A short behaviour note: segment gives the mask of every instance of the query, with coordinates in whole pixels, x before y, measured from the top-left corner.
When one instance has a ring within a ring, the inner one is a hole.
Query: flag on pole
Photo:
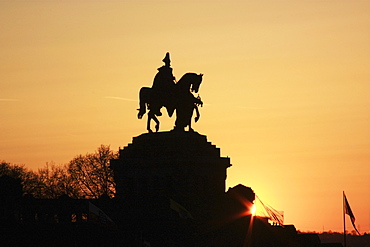
[[[93,203],[89,202],[89,216],[88,221],[103,226],[112,227],[115,225],[111,218],[105,214],[102,210],[95,205]]]
[[[186,219],[194,219],[192,215],[191,215],[189,211],[188,211],[181,205],[175,201],[171,199],[170,200],[170,208],[175,211],[178,212],[180,217]]]
[[[351,222],[354,228],[359,235],[361,235],[357,229],[355,225],[355,217],[351,209],[345,194],[344,193],[343,191],[344,201],[344,210],[345,214],[349,215],[350,217]]]

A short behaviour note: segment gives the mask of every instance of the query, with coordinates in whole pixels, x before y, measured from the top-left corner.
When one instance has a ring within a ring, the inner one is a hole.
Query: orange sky
[[[206,105],[201,109],[201,120],[193,127],[220,148],[223,156],[230,156],[233,165],[228,171],[227,187],[241,183],[252,187],[263,202],[285,212],[285,223],[295,224],[299,230],[327,230],[342,231],[342,191],[345,189],[360,232],[370,232],[370,69],[370,1],[233,1],[140,1],[0,1],[0,86],[0,140],[0,159],[36,169],[51,161],[64,165],[76,155],[94,151],[101,144],[109,144],[115,150],[128,144],[133,137],[145,132],[145,120],[136,120],[138,91],[143,86],[151,86],[153,78],[166,52],[171,52],[172,66],[177,79],[189,71],[205,74],[200,93]],[[162,130],[171,130],[174,119],[162,116]]]

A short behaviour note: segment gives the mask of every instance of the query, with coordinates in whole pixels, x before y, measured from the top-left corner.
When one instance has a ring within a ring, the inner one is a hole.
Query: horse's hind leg
[[[189,132],[194,132],[194,131],[191,126],[191,119],[188,124]]]
[[[141,88],[140,92],[139,93],[139,105],[141,107],[137,110],[139,110],[138,117],[140,120],[146,112],[146,107],[147,95],[146,91],[147,93],[147,88]]]
[[[145,113],[145,107],[143,112],[141,109],[143,108],[141,108],[137,110],[139,110],[138,117],[138,119],[142,119],[142,118]]]
[[[149,111],[148,116],[147,125],[147,129],[149,133],[152,133],[153,132],[150,127],[150,122],[152,118],[153,114]]]
[[[156,132],[158,132],[160,124],[159,120],[157,118],[153,112],[151,111],[148,112],[148,116],[147,129],[149,133],[152,133],[153,132],[150,127],[150,120],[152,119],[154,120],[156,124],[155,126]]]
[[[156,116],[155,115],[153,119],[156,123],[155,128],[157,133],[159,130],[160,123]]]
[[[156,123],[155,128],[156,132],[158,132],[160,124],[159,120],[158,119],[154,113],[150,111],[148,114],[151,116],[151,120],[152,118],[155,122]]]

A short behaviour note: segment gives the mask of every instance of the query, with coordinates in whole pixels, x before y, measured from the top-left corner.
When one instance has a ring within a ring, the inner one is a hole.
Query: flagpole
[[[342,204],[343,208],[343,222],[344,230],[343,234],[344,240],[344,247],[346,247],[346,233],[345,218],[345,206],[346,208],[345,203],[345,194],[343,190],[343,197],[342,195],[343,204],[342,202],[343,206]]]

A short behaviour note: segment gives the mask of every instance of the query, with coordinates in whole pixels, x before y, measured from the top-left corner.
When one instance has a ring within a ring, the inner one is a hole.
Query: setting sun
[[[251,214],[254,215],[256,214],[256,211],[257,209],[255,204],[254,203],[251,209]]]

